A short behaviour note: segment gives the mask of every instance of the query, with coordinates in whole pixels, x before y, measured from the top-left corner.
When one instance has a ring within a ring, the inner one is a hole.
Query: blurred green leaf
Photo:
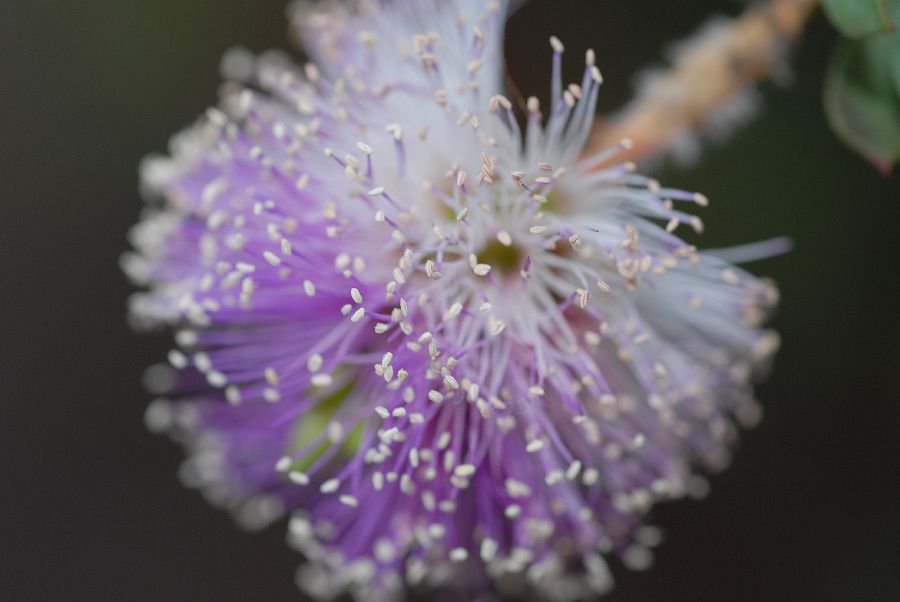
[[[858,38],[881,32],[895,32],[900,21],[900,0],[824,0],[824,9],[832,23],[838,29],[847,37]]]
[[[893,43],[893,48],[888,51],[892,53],[892,59],[890,59],[891,69],[893,73],[893,77],[896,95],[900,96],[900,33],[896,33],[891,36]]]
[[[900,157],[900,77],[900,34],[874,36],[860,40],[844,40],[835,52],[826,77],[824,99],[826,114],[833,129],[849,146],[864,156],[885,173],[889,173]]]

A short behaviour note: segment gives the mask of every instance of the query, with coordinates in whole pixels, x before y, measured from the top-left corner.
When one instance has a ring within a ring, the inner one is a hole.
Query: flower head
[[[133,297],[131,313],[138,324],[175,326],[178,346],[168,357],[179,376],[169,400],[153,402],[146,416],[151,427],[171,431],[190,451],[180,476],[253,528],[290,513],[289,540],[310,559],[297,575],[301,587],[323,598],[347,590],[363,599],[394,596],[406,585],[453,585],[476,589],[527,582],[555,598],[573,598],[611,586],[604,555],[617,554],[636,569],[647,564],[654,534],[642,525],[642,516],[655,501],[683,496],[693,488],[695,467],[717,468],[726,463],[735,421],[757,415],[749,378],[777,346],[776,336],[758,327],[775,298],[774,288],[715,256],[699,252],[675,234],[681,223],[701,231],[702,223],[681,206],[707,204],[704,196],[661,187],[615,157],[628,143],[583,157],[601,81],[592,51],[587,52],[582,82],[564,87],[560,73],[564,46],[554,37],[551,105],[527,99],[522,131],[512,101],[501,95],[504,2],[387,0],[296,6],[293,19],[315,62],[298,69],[281,55],[231,54],[225,62],[234,80],[225,87],[221,104],[173,142],[171,157],[148,160],[143,168],[143,186],[159,198],[132,234],[136,252],[125,258],[126,272],[148,290]]]

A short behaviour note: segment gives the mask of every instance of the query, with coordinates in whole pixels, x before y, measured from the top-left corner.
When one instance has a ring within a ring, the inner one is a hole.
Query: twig
[[[681,136],[698,132],[706,125],[717,109],[738,98],[741,93],[778,69],[784,47],[799,35],[817,0],[769,0],[752,7],[711,35],[702,35],[682,49],[670,70],[644,89],[641,94],[617,115],[596,123],[588,149],[598,150],[615,144],[624,138],[630,138],[634,144],[627,153],[627,159],[639,160],[672,148]]]

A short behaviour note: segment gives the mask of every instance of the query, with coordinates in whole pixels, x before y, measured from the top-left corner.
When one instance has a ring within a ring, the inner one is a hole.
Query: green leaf
[[[900,0],[824,0],[824,9],[834,26],[846,36],[852,38],[858,38],[882,32],[894,32],[900,24]]]
[[[892,58],[889,60],[892,66],[893,78],[895,89],[897,96],[900,96],[900,33],[896,33],[891,36],[893,40],[893,48],[888,50],[892,53]]]
[[[292,456],[312,444],[327,428],[329,423],[336,414],[354,386],[354,382],[349,382],[331,395],[324,399],[312,409],[296,421],[289,446],[286,453]],[[333,446],[328,440],[323,440],[313,449],[298,459],[291,465],[290,470],[306,471]],[[361,445],[364,427],[364,423],[360,420],[350,430],[344,439],[339,452],[343,457],[351,457],[355,455]]]
[[[881,35],[858,40],[844,40],[835,52],[826,77],[824,96],[825,111],[832,128],[845,143],[868,159],[884,173],[889,173],[900,157],[900,91],[898,87],[900,64],[900,35]]]

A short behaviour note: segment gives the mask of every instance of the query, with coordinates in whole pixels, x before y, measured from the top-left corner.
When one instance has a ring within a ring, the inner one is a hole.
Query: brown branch
[[[809,15],[818,0],[770,0],[750,8],[719,30],[690,42],[678,55],[672,68],[644,89],[638,97],[618,114],[595,125],[588,148],[588,152],[611,146],[628,137],[633,143],[625,158],[639,160],[672,148],[680,137],[700,131],[718,108],[737,98],[744,91],[773,73],[780,65],[784,47],[800,34]]]

